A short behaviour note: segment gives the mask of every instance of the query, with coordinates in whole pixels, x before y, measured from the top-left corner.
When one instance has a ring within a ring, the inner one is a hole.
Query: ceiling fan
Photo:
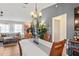
[[[29,3],[23,3],[23,7],[21,8],[26,8],[26,5]]]
[[[1,11],[0,12],[0,16],[3,16],[3,13],[5,12]]]
[[[26,5],[29,3],[24,3]]]

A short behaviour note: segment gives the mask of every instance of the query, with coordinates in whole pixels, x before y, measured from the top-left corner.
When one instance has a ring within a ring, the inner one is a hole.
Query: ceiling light
[[[37,6],[37,4],[35,4],[35,11],[32,11],[31,14],[32,18],[37,18],[42,17],[42,12],[38,11]]]
[[[56,3],[55,7],[57,8],[58,6]]]

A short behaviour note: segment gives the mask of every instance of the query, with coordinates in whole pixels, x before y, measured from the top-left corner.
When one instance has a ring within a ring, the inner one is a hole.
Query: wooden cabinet
[[[72,44],[68,47],[72,49],[70,50],[73,52],[71,52],[73,56],[79,56],[79,41],[77,40],[72,39],[70,42]]]

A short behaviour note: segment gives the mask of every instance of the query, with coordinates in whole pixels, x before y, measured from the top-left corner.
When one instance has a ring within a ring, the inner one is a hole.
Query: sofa
[[[0,33],[0,41],[2,41],[4,46],[9,46],[7,45],[11,46],[9,45],[14,45],[21,39],[20,34],[21,33]]]

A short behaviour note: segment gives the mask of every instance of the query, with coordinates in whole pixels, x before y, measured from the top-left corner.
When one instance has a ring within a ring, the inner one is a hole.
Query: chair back
[[[53,44],[50,52],[50,56],[62,56],[63,50],[66,40],[61,40],[63,41],[55,42]]]

